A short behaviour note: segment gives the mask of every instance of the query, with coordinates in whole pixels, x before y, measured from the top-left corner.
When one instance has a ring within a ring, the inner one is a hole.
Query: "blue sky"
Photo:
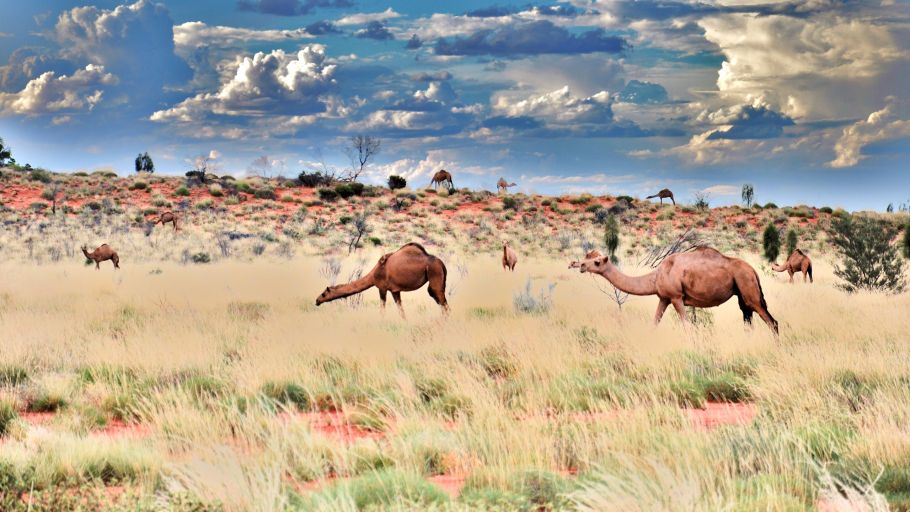
[[[457,185],[492,189],[500,176],[519,183],[519,191],[544,193],[581,192],[644,195],[669,186],[683,202],[704,190],[714,204],[736,203],[742,183],[753,183],[758,202],[841,206],[851,209],[878,209],[910,199],[910,2],[899,0],[718,0],[511,2],[502,1],[400,2],[364,0],[275,0],[117,1],[4,0],[0,25],[0,133],[19,161],[60,171],[111,169],[129,175],[137,152],[149,151],[160,173],[183,174],[200,156],[210,156],[219,173],[293,176],[304,168],[345,166],[344,142],[356,133],[381,137],[384,147],[363,180],[380,183],[390,174],[404,175],[412,185],[423,186],[438,168],[450,169]]]

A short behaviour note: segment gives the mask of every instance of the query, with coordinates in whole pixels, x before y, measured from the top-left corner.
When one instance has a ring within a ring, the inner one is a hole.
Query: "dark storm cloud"
[[[237,1],[237,9],[244,11],[248,11],[281,16],[290,16],[307,15],[319,8],[343,8],[352,7],[355,3],[351,0],[243,0]]]
[[[757,107],[747,106],[742,108],[734,120],[729,123],[733,126],[725,131],[716,131],[709,136],[708,140],[730,139],[734,140],[743,139],[755,139],[776,138],[783,134],[784,127],[794,125],[793,119],[762,106]]]
[[[324,20],[309,24],[305,28],[306,32],[310,34],[315,35],[337,34],[342,32],[331,22]]]
[[[606,34],[603,30],[597,29],[575,34],[546,20],[504,26],[493,30],[482,30],[466,37],[438,40],[435,46],[435,53],[439,55],[490,55],[504,57],[545,54],[581,54],[598,52],[613,53],[621,53],[630,46],[623,38]]]
[[[377,21],[371,21],[362,29],[358,30],[355,34],[356,38],[379,40],[381,41],[394,39],[394,35],[389,30],[387,26],[381,22]]]

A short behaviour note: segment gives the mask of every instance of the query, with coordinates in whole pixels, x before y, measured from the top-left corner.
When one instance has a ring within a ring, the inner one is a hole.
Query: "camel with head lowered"
[[[419,289],[429,282],[428,293],[447,313],[448,309],[445,293],[447,270],[442,260],[430,254],[420,244],[408,243],[395,252],[383,255],[374,267],[366,276],[346,284],[327,287],[316,300],[316,305],[346,297],[360,293],[374,286],[378,289],[382,307],[385,308],[387,293],[390,292],[403,318],[404,316],[400,293]]]
[[[434,189],[438,189],[438,185],[448,183],[448,189],[454,188],[452,177],[451,173],[443,169],[436,172],[433,176],[431,180],[430,187],[434,187]]]
[[[658,295],[659,301],[654,320],[655,325],[659,323],[667,307],[672,304],[683,323],[687,323],[684,306],[691,306],[701,308],[714,307],[724,303],[735,295],[738,299],[745,323],[750,326],[753,313],[758,313],[775,334],[779,332],[778,323],[768,311],[758,275],[750,265],[741,259],[729,257],[712,248],[701,247],[692,251],[673,254],[665,258],[654,271],[643,276],[632,277],[623,273],[612,264],[608,257],[602,256],[575,263],[582,273],[588,272],[602,275],[618,289],[629,294],[642,296]]]
[[[793,284],[793,277],[796,272],[802,272],[804,281],[808,278],[809,282],[813,282],[812,267],[811,259],[799,249],[795,249],[783,265],[778,265],[776,262],[771,265],[772,270],[779,272],[789,272],[789,282]]]
[[[503,246],[502,265],[504,270],[507,269],[513,272],[518,260],[517,253],[511,248],[509,242],[504,242]]]
[[[647,196],[647,199],[658,197],[660,199],[661,205],[664,198],[670,198],[675,206],[675,201],[673,193],[669,189],[665,189],[660,190],[656,195]]]
[[[162,213],[160,217],[155,221],[153,225],[162,224],[163,227],[168,223],[172,223],[175,232],[178,230],[177,223],[177,218],[175,214],[170,211]]]
[[[501,177],[497,183],[497,191],[500,193],[504,193],[508,192],[508,188],[511,187],[517,186],[515,182],[509,183],[505,179]]]
[[[114,251],[108,244],[103,244],[90,253],[87,251],[87,247],[84,244],[81,249],[87,259],[95,262],[96,266],[96,270],[100,270],[100,262],[109,260],[112,261],[115,269],[119,269],[119,257],[116,251]]]

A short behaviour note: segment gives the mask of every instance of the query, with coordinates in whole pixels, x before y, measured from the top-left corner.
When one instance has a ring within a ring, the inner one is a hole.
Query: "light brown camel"
[[[511,248],[508,242],[503,242],[503,248],[502,265],[504,270],[507,269],[513,272],[518,260],[518,256],[516,252]]]
[[[162,213],[160,217],[154,222],[153,226],[160,223],[164,227],[168,222],[173,224],[174,231],[178,231],[177,222],[177,216],[171,211],[166,212]]]
[[[655,271],[645,275],[633,277],[623,274],[610,262],[608,257],[602,256],[580,262],[580,272],[598,273],[609,281],[618,289],[632,295],[657,295],[660,300],[654,319],[655,325],[659,323],[667,307],[672,304],[683,323],[687,323],[684,306],[691,306],[701,308],[714,307],[724,303],[733,296],[737,296],[745,324],[751,325],[752,314],[756,311],[777,336],[779,324],[768,311],[757,273],[749,264],[740,259],[728,257],[712,248],[701,247],[689,252],[672,254],[663,260]]]
[[[661,204],[664,198],[670,198],[675,206],[675,200],[673,194],[670,190],[665,188],[661,190],[655,195],[647,196],[647,200],[648,199],[654,198],[659,196]]]
[[[100,262],[110,260],[113,262],[115,269],[119,269],[119,257],[116,251],[114,251],[108,244],[103,244],[90,253],[87,251],[87,247],[84,244],[81,249],[87,259],[95,262],[96,266],[96,270],[100,270]]]
[[[501,177],[497,183],[497,189],[499,193],[504,193],[508,192],[508,188],[511,187],[517,186],[515,182],[508,183],[505,179]]]
[[[433,176],[431,181],[430,186],[437,189],[440,184],[448,183],[448,188],[450,189],[454,188],[452,177],[451,173],[443,169],[436,172]]]
[[[779,265],[774,262],[771,266],[773,271],[781,272],[785,271],[789,273],[789,282],[793,284],[793,277],[795,272],[802,272],[804,280],[808,277],[809,282],[813,282],[812,267],[811,259],[799,249],[795,249],[783,265]]]
[[[585,254],[584,260],[588,260],[598,258],[604,255],[598,250],[594,249]],[[582,262],[578,261],[570,263],[568,268],[580,268]]]
[[[346,297],[362,292],[374,286],[378,288],[382,307],[385,308],[387,293],[390,292],[402,316],[404,316],[400,293],[404,291],[414,291],[429,282],[428,293],[447,313],[448,309],[445,293],[447,270],[442,260],[428,253],[420,244],[408,243],[395,252],[383,255],[375,266],[366,276],[346,284],[328,287],[316,300],[316,305]]]

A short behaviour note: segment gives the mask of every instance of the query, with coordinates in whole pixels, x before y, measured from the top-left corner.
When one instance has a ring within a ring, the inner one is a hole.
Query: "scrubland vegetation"
[[[0,247],[0,508],[4,510],[622,510],[910,510],[910,295],[841,290],[831,221],[848,213],[807,207],[702,209],[645,203],[631,198],[507,196],[464,190],[450,194],[365,187],[331,194],[272,180],[223,181],[197,186],[170,178],[119,179],[95,175],[67,177],[56,208],[29,208],[46,186],[18,172],[3,181]],[[652,328],[656,299],[630,297],[619,310],[606,280],[565,268],[590,248],[613,248],[625,272],[638,275],[648,250],[669,243],[690,226],[720,251],[743,257],[758,270],[769,308],[782,325],[778,340],[761,324],[746,332],[735,300],[713,310],[699,310],[694,327],[686,332],[672,314]],[[366,272],[380,255],[416,240],[447,262],[450,315],[445,317],[424,290],[404,295],[408,321],[379,310],[376,291],[316,307],[313,300],[326,285]],[[815,265],[815,284],[789,284],[763,260],[762,234],[769,222],[785,233],[791,228]],[[85,266],[78,246],[109,243],[121,254],[121,270]],[[143,229],[146,219],[172,209],[181,217],[180,229]],[[501,272],[501,240],[509,240],[522,257],[514,273]],[[898,213],[868,216],[902,227],[908,218]]]

